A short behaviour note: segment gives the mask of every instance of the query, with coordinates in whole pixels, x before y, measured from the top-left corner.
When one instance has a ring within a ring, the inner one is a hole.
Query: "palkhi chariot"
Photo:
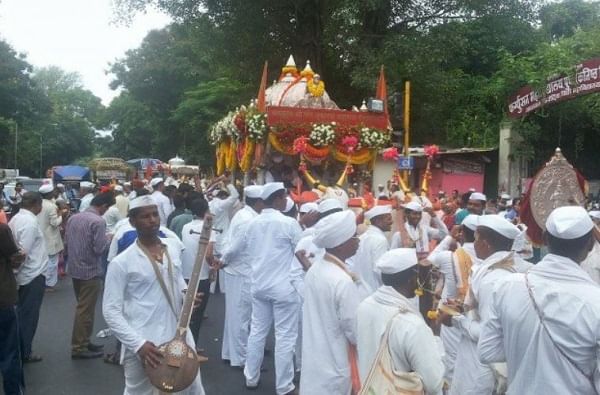
[[[341,187],[346,181],[346,177],[354,171],[353,166],[371,167],[377,154],[391,144],[391,130],[387,108],[385,79],[382,68],[375,97],[370,102],[376,104],[368,108],[364,100],[360,108],[354,107],[349,110],[340,109],[325,90],[325,82],[313,70],[308,60],[302,71],[296,66],[293,56],[290,56],[279,77],[271,86],[267,87],[267,64],[265,66],[257,99],[252,101],[249,106],[240,107],[215,124],[210,132],[210,142],[216,146],[217,175],[226,171],[243,173],[246,184],[252,177],[262,184],[265,169],[273,162],[282,158],[289,164],[295,165],[309,184],[324,191],[326,182],[321,182],[312,172],[328,178],[334,186]]]

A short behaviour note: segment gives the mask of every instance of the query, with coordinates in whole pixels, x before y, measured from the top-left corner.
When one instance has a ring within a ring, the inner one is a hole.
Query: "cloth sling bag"
[[[147,257],[150,261],[160,286],[164,294],[175,317],[178,318],[175,307],[175,295],[170,293],[169,292],[167,286],[161,273],[158,264],[152,255],[146,247],[141,244],[138,239],[137,244]],[[173,267],[171,259],[167,249],[163,246],[162,250],[163,250],[167,258],[168,266],[168,274],[171,287],[174,293],[174,282]]]
[[[389,337],[392,325],[395,318],[404,313],[409,313],[408,309],[401,309],[401,311],[394,315],[390,320],[383,335],[375,358],[364,384],[361,389],[358,395],[425,395],[422,381],[419,375],[414,372],[401,372],[394,369],[392,357],[389,347]]]
[[[453,269],[457,287],[457,299],[462,303],[465,299],[469,291],[469,277],[471,273],[472,260],[468,253],[464,250],[465,249],[461,247],[456,250],[452,256],[453,258],[453,263],[452,267]]]
[[[594,392],[594,394],[598,395],[599,394],[595,386],[595,382],[593,378],[588,375],[569,357],[555,341],[550,331],[546,325],[543,314],[537,303],[536,303],[532,288],[530,285],[528,277],[526,271],[525,276],[525,282],[531,302],[539,318],[541,324],[548,337],[557,351],[567,360],[569,364],[575,368],[590,384]]]

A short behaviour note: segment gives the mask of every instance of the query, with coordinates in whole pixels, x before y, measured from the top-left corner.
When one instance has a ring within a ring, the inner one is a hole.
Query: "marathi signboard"
[[[541,94],[537,92],[530,86],[526,86],[520,89],[514,96],[510,98],[508,109],[510,117],[515,118],[522,117],[544,105],[556,103],[582,95],[600,91],[600,58],[595,58],[586,61],[576,66],[576,71],[574,76],[564,76],[552,79],[547,83],[545,91]]]
[[[467,173],[483,173],[484,169],[483,164],[473,161],[463,159],[453,158],[443,159],[443,171],[446,173],[462,174]]]

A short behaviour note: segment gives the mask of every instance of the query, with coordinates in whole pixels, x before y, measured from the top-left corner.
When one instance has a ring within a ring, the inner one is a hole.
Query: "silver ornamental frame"
[[[557,148],[552,158],[538,174],[532,184],[532,188],[530,196],[530,205],[534,219],[540,228],[545,231],[546,229],[545,224],[548,217],[553,210],[559,207],[576,205],[584,207],[585,202],[585,197],[580,187],[577,179],[577,175],[573,167],[562,154],[561,149]]]

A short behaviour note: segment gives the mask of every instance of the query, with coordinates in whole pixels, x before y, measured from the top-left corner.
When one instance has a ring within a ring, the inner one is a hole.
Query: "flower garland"
[[[316,97],[322,97],[325,91],[325,85],[323,81],[319,81],[319,82],[315,84],[314,79],[311,79],[311,80],[307,82],[307,89],[311,96]]]
[[[255,141],[260,141],[264,140],[268,132],[267,117],[266,113],[258,113],[251,114],[249,113],[246,118],[246,121],[248,129],[248,134],[251,139]]]
[[[320,147],[327,146],[331,144],[335,141],[336,135],[335,127],[337,123],[333,122],[329,124],[313,124],[312,129],[309,136],[310,142],[313,146]]]
[[[372,128],[364,127],[360,129],[360,147],[367,147],[375,149],[380,149],[386,147],[390,142],[390,132],[380,130]]]

